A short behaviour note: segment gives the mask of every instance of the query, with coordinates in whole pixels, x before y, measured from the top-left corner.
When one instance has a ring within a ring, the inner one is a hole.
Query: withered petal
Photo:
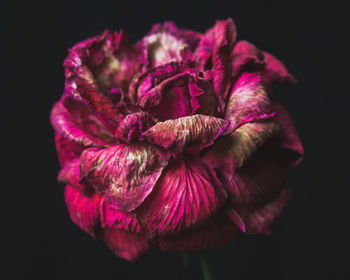
[[[189,156],[177,159],[172,159],[167,167],[163,172],[152,192],[138,210],[138,215],[142,224],[150,231],[154,231],[160,234],[180,232],[196,224],[200,224],[216,212],[225,201],[227,194],[214,171],[203,163],[198,156]]]
[[[80,169],[83,182],[97,191],[104,194],[109,203],[116,209],[125,212],[129,212],[137,208],[151,192],[163,169],[167,165],[169,158],[169,154],[155,147],[143,142],[138,143],[124,144],[116,145],[105,149],[91,148],[84,151],[81,157],[80,164]]]

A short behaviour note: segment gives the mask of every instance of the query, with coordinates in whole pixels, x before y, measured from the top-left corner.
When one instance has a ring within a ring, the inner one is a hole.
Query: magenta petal
[[[236,43],[231,55],[232,65],[233,77],[237,77],[243,72],[258,72],[262,70],[265,66],[265,61],[263,52],[261,51],[252,44],[246,41],[240,41]]]
[[[110,90],[114,88],[119,88],[126,93],[132,77],[139,72],[140,64],[140,55],[135,48],[129,45],[127,41],[127,37],[126,33],[122,31],[119,33],[106,30],[102,34],[95,37],[79,43],[69,50],[69,54],[64,63],[66,70],[67,86],[73,90],[73,95],[79,95],[103,110],[105,112],[110,109],[109,94]]]
[[[221,108],[224,108],[224,102],[228,94],[229,89],[231,85],[232,73],[230,58],[232,47],[236,39],[236,28],[231,18],[224,21],[217,21],[214,27],[208,30],[203,37],[196,51],[196,61],[200,66],[200,70],[207,70],[211,68],[213,69],[213,83],[215,92],[218,97],[219,104]]]
[[[84,196],[74,188],[68,185],[67,184],[65,191],[65,198],[68,209],[72,220],[82,229],[94,237],[96,233],[96,227],[98,227],[100,222],[100,210],[101,196],[97,194],[94,194],[90,196]]]
[[[135,261],[145,254],[149,248],[149,244],[146,238],[141,235],[134,233],[130,232],[126,232],[121,230],[107,227],[102,230],[100,237],[106,244],[116,255],[125,259],[129,261]]]
[[[294,167],[299,164],[303,157],[304,152],[303,147],[298,135],[296,128],[292,119],[288,113],[282,105],[275,101],[272,104],[274,110],[277,114],[275,121],[283,128],[283,132],[281,134],[280,138],[281,144],[280,144],[283,148],[288,150],[294,153],[295,155],[291,160],[290,167]]]
[[[230,188],[233,194],[232,199],[236,207],[248,207],[251,209],[256,209],[269,202],[280,192],[282,187],[284,187],[287,177],[291,155],[289,151],[280,148],[278,140],[276,138],[269,141],[255,153],[255,155],[238,170],[233,175],[230,181],[231,185]]]
[[[157,145],[171,151],[175,155],[179,154],[186,146],[190,146],[195,147],[200,150],[213,144],[216,139],[220,137],[227,128],[230,122],[218,118],[201,115],[194,115],[192,116],[184,117],[173,120],[168,120],[164,122],[159,122],[144,133],[144,137],[149,143]]]
[[[138,104],[146,110],[156,118],[161,120],[174,119],[190,115],[192,112],[192,108],[190,100],[190,96],[188,86],[190,75],[187,73],[183,73],[174,76],[162,82],[156,86],[152,88],[139,97]]]
[[[263,82],[268,88],[272,85],[276,83],[283,83],[288,82],[292,83],[296,81],[295,80],[294,77],[290,74],[282,62],[281,62],[276,58],[272,55],[266,52],[263,52],[266,63],[265,69],[262,73],[262,78]]]
[[[259,208],[252,210],[246,209],[242,209],[238,210],[243,220],[247,230],[247,234],[255,234],[264,233],[262,234],[271,233],[269,228],[272,223],[280,216],[286,204],[290,201],[292,193],[290,189],[286,187],[283,187],[282,190],[278,196],[268,203]]]
[[[138,211],[140,219],[143,225],[152,231],[156,231],[160,234],[179,232],[193,225],[201,223],[215,213],[226,200],[226,194],[221,183],[213,170],[205,165],[197,156],[181,158],[172,160],[159,179],[152,193],[145,201]]]
[[[85,150],[81,156],[80,165],[81,174],[83,177],[83,182],[97,191],[104,193],[108,201],[115,209],[126,212],[130,212],[139,206],[149,194],[152,190],[163,169],[167,164],[169,159],[169,155],[155,147],[145,143],[132,143],[129,145],[120,144],[104,149],[93,148]]]
[[[59,173],[58,177],[58,181],[65,183],[69,185],[77,190],[82,194],[84,195],[88,194],[91,189],[90,189],[86,186],[80,183],[81,175],[80,177],[80,172],[79,163],[80,159],[76,158],[68,163],[66,163]]]
[[[184,70],[183,66],[179,63],[171,62],[172,63],[165,64],[154,68],[148,69],[136,78],[131,84],[129,89],[131,100],[136,103],[145,103],[140,101],[147,92],[151,89],[155,87],[165,80],[170,78],[173,76],[178,74]]]
[[[142,229],[137,219],[136,215],[137,214],[132,212],[128,213],[123,212],[116,209],[105,199],[104,199],[102,203],[101,210],[101,223],[102,227],[108,227],[136,233],[141,233]]]
[[[138,113],[133,113],[126,116],[120,124],[115,134],[115,137],[127,143],[132,143],[130,142],[141,140],[142,138],[143,132],[147,130],[149,128],[155,123],[147,112],[136,112]]]
[[[70,100],[68,108],[63,105],[61,101],[58,101],[53,107],[50,118],[51,118],[51,122],[56,132],[69,141],[71,141],[84,146],[105,146],[115,142],[113,134],[115,128],[113,124],[107,120],[107,117],[93,111],[86,105],[78,101]]]
[[[55,138],[55,140],[56,148],[60,164],[63,166],[68,162],[76,158],[80,157],[81,154],[84,149],[85,148],[81,145],[74,142],[70,141],[67,140],[60,135],[56,133]]]
[[[210,147],[202,157],[205,162],[214,168],[222,170],[230,174],[234,174],[235,170],[242,167],[255,153],[258,149],[270,139],[275,136],[280,132],[280,128],[274,121],[269,120],[261,122],[249,123],[244,124],[231,133],[222,137],[211,147]]]
[[[211,248],[216,247],[236,237],[240,234],[240,230],[238,228],[235,223],[230,220],[224,211],[220,210],[203,224],[199,225],[195,227],[181,232],[177,234],[165,235],[159,237],[158,244],[161,250],[166,251],[170,251],[174,252],[181,251],[199,251]]]
[[[151,31],[148,35],[143,38],[142,42],[142,46],[144,50],[147,63],[149,68],[155,67],[172,62],[178,62],[182,61],[183,56],[182,52],[187,48],[190,50],[194,50],[198,43],[201,35],[193,31],[189,30],[181,29],[177,27],[171,22],[166,22],[162,25],[160,24],[154,25]]]
[[[225,119],[230,120],[231,123],[229,131],[233,131],[235,128],[244,123],[257,121],[265,119],[274,116],[272,109],[270,100],[261,82],[260,73],[243,73],[235,84],[231,94],[228,101],[225,114]]]

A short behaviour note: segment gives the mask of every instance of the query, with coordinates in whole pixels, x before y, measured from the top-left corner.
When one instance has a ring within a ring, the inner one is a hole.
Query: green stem
[[[203,276],[204,280],[215,280],[212,267],[210,259],[209,254],[208,252],[202,252],[200,253],[199,254],[200,261],[201,263]]]
[[[190,257],[188,252],[183,252],[182,255],[182,259],[184,266],[185,269],[188,269],[189,263],[189,257]]]

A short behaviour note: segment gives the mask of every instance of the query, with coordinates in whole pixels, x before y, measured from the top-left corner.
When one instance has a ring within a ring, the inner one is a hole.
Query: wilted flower
[[[287,171],[301,161],[303,149],[292,121],[285,109],[275,100],[272,91],[272,84],[295,81],[283,64],[270,54],[260,50],[246,41],[236,41],[236,28],[230,19],[218,22],[204,34],[178,28],[170,22],[154,26],[149,34],[134,45],[128,45],[126,33],[108,31],[75,45],[64,62],[66,81],[64,95],[52,108],[51,121],[56,133],[56,145],[62,169],[59,174],[59,181],[66,183],[65,198],[72,220],[87,233],[102,239],[118,256],[134,261],[153,246],[169,251],[196,251],[219,245],[235,237],[241,232],[249,234],[269,233],[269,227],[292,196],[287,184]]]

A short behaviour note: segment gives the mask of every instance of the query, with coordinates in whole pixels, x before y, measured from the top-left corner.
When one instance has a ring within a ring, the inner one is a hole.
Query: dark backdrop
[[[347,198],[343,191],[350,186],[346,181],[348,167],[346,137],[349,91],[346,86],[347,81],[340,77],[345,67],[340,49],[346,32],[342,37],[335,22],[341,9],[330,1],[229,1],[130,1],[48,1],[44,3],[8,1],[2,4],[10,8],[1,19],[3,57],[1,71],[2,81],[1,106],[2,147],[1,154],[2,169],[1,200],[3,247],[0,252],[4,259],[2,267],[12,275],[7,279],[91,279],[201,279],[200,270],[197,260],[193,258],[187,271],[183,268],[179,255],[154,250],[138,263],[132,264],[118,258],[101,242],[93,239],[77,227],[70,219],[64,203],[63,193],[64,187],[55,181],[59,168],[49,118],[51,107],[63,92],[64,80],[62,63],[70,46],[107,28],[117,30],[124,28],[133,42],[139,39],[156,23],[172,19],[178,26],[203,32],[214,24],[216,19],[233,18],[238,28],[238,39],[245,39],[272,53],[282,60],[298,81],[297,85],[280,87],[280,99],[294,119],[305,149],[305,160],[291,173],[290,184],[295,194],[281,218],[274,224],[274,236],[252,236],[240,238],[211,251],[217,279],[346,279],[348,259],[341,257],[346,245],[345,225],[348,221],[346,209]]]

